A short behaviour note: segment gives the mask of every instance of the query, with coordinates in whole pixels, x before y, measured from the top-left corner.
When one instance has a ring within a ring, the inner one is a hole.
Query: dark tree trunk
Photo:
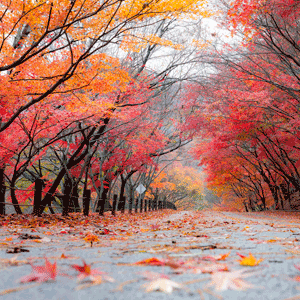
[[[166,209],[166,197],[164,197],[163,202],[163,207],[161,208]]]
[[[157,195],[154,195],[153,206],[153,210],[157,210],[157,201],[158,203],[157,199]]]
[[[52,198],[52,194],[54,194],[62,179],[66,175],[67,171],[79,164],[88,154],[91,148],[101,136],[106,128],[106,127],[110,120],[110,117],[106,117],[108,118],[103,119],[103,125],[98,128],[94,126],[90,131],[90,132],[85,134],[84,139],[81,143],[77,149],[68,161],[65,168],[62,168],[56,177],[51,187],[46,195],[42,201],[41,208],[42,212],[44,210],[45,206],[51,204]]]
[[[121,177],[121,186],[119,196],[118,210],[120,210],[122,214],[123,213],[125,212],[125,205],[126,199],[124,195],[126,183],[127,181],[127,177],[123,178],[125,177],[123,175],[119,176]]]
[[[72,212],[81,212],[81,209],[79,204],[79,200],[78,185],[76,184],[74,179],[71,179],[72,183],[72,188],[70,200],[70,204],[69,211]]]
[[[16,181],[12,180],[10,188],[12,203],[14,206],[14,208],[17,214],[22,214],[22,212],[17,199],[15,193],[15,182]]]
[[[91,191],[87,189],[85,189],[83,195],[83,212],[84,216],[88,216],[89,214],[89,208],[91,196]]]
[[[279,189],[277,189],[278,194],[279,196],[282,209],[285,210],[284,205],[284,198],[282,194],[281,194]]]
[[[291,195],[289,186],[288,182],[287,184],[285,183],[283,183],[279,185],[281,192],[285,200],[285,202],[288,202],[289,204],[289,208],[292,209],[291,202]]]
[[[122,214],[126,213],[125,212],[126,200],[126,196],[123,196],[123,199],[121,203],[120,209]]]
[[[117,200],[118,196],[115,194],[114,193],[113,200],[112,211],[112,215],[115,216],[115,214],[117,207],[117,202],[118,198]]]
[[[4,165],[1,169],[0,167],[0,215],[5,215],[5,193],[6,191],[5,180],[4,171],[5,173],[5,168]]]
[[[270,184],[269,183],[269,187],[271,191],[275,204],[275,210],[279,210],[279,199],[277,191],[275,186]]]
[[[43,180],[39,178],[35,180],[35,185],[34,200],[33,215],[41,217],[41,208],[42,192],[44,184]]]
[[[109,190],[108,188],[104,188],[102,193],[101,194],[99,201],[98,199],[97,207],[96,211],[100,213],[98,214],[102,216],[104,215],[105,206],[107,199],[108,192]]]
[[[69,214],[69,207],[70,199],[72,191],[72,180],[67,176],[65,176],[64,188],[63,203],[63,207],[62,216],[68,216]]]
[[[131,192],[130,194],[130,198],[128,200],[128,204],[129,214],[133,213],[132,212],[133,204],[133,197]]]
[[[50,209],[51,214],[55,214],[55,213],[51,205],[52,201],[49,206],[49,211]],[[53,198],[54,200],[54,197]],[[41,208],[40,209],[41,211]]]
[[[251,211],[255,211],[254,202],[253,204],[253,200],[251,197],[249,200],[249,206],[251,210]]]

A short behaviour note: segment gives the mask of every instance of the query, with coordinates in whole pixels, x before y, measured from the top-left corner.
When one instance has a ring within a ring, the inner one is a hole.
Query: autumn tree
[[[132,88],[138,88],[135,82],[136,76],[130,76],[130,72],[124,69],[119,60],[109,54],[109,45],[122,43],[131,48],[147,39],[147,51],[156,45],[177,47],[174,43],[162,38],[165,28],[151,35],[142,31],[138,35],[138,28],[143,29],[158,24],[161,29],[168,23],[168,19],[175,20],[184,16],[206,16],[207,13],[199,1],[185,1],[180,3],[161,1],[149,2],[145,5],[134,5],[129,1],[106,1],[100,4],[88,1],[81,3],[77,1],[65,2],[55,2],[31,4],[14,1],[2,8],[2,26],[3,38],[1,50],[2,56],[2,83],[7,87],[3,92],[1,107],[2,112],[1,125],[1,132],[15,131],[18,118],[28,118],[26,131],[35,121],[30,116],[32,108],[41,110],[46,116],[39,119],[45,126],[55,127],[49,123],[48,113],[53,119],[55,115],[69,112],[74,118],[68,118],[71,125],[66,125],[67,129],[60,133],[61,140],[57,143],[65,142],[63,136],[76,132],[78,149],[69,156],[67,152],[64,160],[51,145],[57,158],[63,166],[55,178],[49,177],[45,203],[49,202],[63,178],[83,160],[87,164],[96,142],[104,133],[113,113],[119,116],[118,110],[127,105],[134,105],[126,100],[132,94]],[[6,136],[2,133],[2,162],[7,161],[21,149],[12,149]],[[40,143],[43,138],[45,146],[49,146],[45,136],[37,135]],[[158,83],[166,75],[165,71],[156,78]],[[26,170],[27,178],[34,178],[30,172]],[[35,160],[33,151],[31,157],[27,164]],[[37,141],[32,141],[32,134],[30,145],[36,146]],[[42,177],[44,172],[33,172]],[[25,176],[23,170],[18,176]],[[37,152],[44,148],[39,145]],[[133,30],[136,35],[133,41]],[[145,66],[141,65],[142,71]]]

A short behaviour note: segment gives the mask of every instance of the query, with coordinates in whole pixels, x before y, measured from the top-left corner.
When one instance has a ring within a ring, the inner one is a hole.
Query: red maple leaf
[[[104,274],[104,272],[102,272],[96,269],[91,269],[91,265],[86,264],[86,263],[83,259],[83,266],[77,265],[72,265],[70,266],[79,272],[78,278],[79,282],[80,281],[87,278],[88,277],[92,279],[94,278],[92,277],[99,275]]]
[[[22,277],[19,281],[23,283],[32,281],[43,282],[50,280],[55,280],[57,275],[58,275],[56,262],[52,264],[51,264],[47,258],[45,258],[45,266],[34,266],[34,265],[30,263],[33,272],[30,274]]]

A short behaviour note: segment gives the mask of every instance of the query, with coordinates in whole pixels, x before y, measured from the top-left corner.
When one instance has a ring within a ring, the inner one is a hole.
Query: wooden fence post
[[[143,211],[143,202],[144,202],[142,198],[140,200],[140,213],[144,212]]]
[[[139,198],[138,196],[135,202],[135,213],[139,212],[138,211],[139,199]]]
[[[83,214],[84,216],[88,216],[89,214],[89,210],[91,195],[91,190],[86,189],[84,192],[83,199]]]

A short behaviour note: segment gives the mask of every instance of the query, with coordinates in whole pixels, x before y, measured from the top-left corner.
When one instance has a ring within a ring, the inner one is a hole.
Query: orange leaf
[[[154,257],[147,259],[134,263],[140,265],[157,265],[155,266],[165,265],[165,262],[158,259]]]

